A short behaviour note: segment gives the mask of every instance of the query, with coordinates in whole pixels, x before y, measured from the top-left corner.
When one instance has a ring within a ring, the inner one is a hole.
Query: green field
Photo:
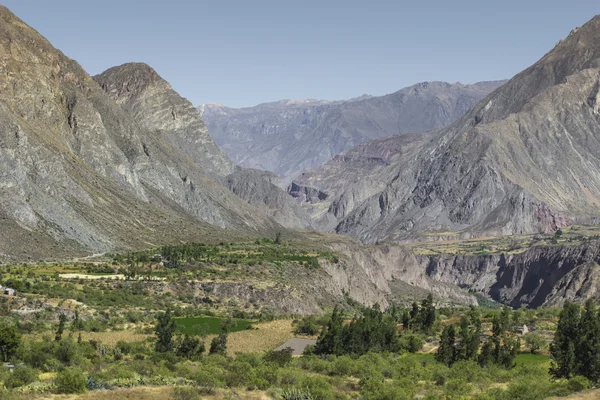
[[[537,354],[523,353],[516,356],[516,365],[523,365],[527,366],[534,365],[547,365],[548,369],[550,366],[550,356],[546,354]]]
[[[205,335],[218,334],[221,330],[222,323],[224,322],[224,318],[214,317],[188,317],[186,318],[175,318],[175,322],[178,328],[182,333],[196,335]],[[250,321],[241,319],[234,319],[232,324],[229,328],[229,332],[235,332],[250,329],[252,325]]]

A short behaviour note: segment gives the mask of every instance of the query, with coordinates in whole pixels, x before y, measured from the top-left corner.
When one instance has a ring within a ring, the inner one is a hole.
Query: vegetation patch
[[[179,332],[184,334],[204,336],[208,335],[217,334],[221,331],[224,324],[228,324],[228,332],[236,332],[251,329],[252,327],[252,322],[247,320],[239,319],[225,319],[217,317],[186,317],[182,318],[175,318],[175,323]]]

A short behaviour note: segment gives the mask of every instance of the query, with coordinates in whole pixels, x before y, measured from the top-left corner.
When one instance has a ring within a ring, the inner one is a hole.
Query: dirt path
[[[288,347],[292,349],[292,355],[302,355],[305,349],[309,345],[314,345],[317,341],[313,339],[304,339],[294,338],[288,340],[283,344],[275,350],[282,350]]]

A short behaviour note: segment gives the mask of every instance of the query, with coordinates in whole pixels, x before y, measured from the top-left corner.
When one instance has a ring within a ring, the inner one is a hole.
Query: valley
[[[572,31],[539,60],[509,80],[471,83],[422,82],[383,96],[363,96],[347,100],[284,100],[238,109],[211,102],[195,107],[149,64],[129,61],[93,76],[4,6],[0,8],[0,398],[9,400],[50,399],[159,399],[181,400],[246,398],[287,400],[340,399],[434,399],[525,400],[595,396],[600,384],[600,218],[600,15]],[[302,348],[285,348],[288,339]]]

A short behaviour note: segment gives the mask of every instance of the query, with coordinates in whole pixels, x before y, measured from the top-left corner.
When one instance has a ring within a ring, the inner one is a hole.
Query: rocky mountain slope
[[[270,171],[278,175],[286,185],[302,171],[322,164],[334,156],[365,141],[413,132],[421,132],[445,126],[459,118],[473,106],[503,82],[482,82],[472,85],[452,84],[441,82],[424,82],[388,95],[377,97],[365,96],[352,100],[331,102],[316,100],[283,101],[261,104],[251,108],[234,109],[213,103],[202,105],[199,109],[212,137],[235,162],[243,166]]]
[[[111,71],[99,77],[107,92],[74,61],[65,56],[34,30],[25,24],[4,7],[0,7],[0,194],[0,212],[3,228],[0,232],[0,255],[23,258],[58,257],[83,252],[96,252],[184,240],[206,240],[214,237],[233,238],[255,233],[266,234],[283,228],[266,214],[277,211],[257,202],[253,206],[226,187],[228,177],[241,172],[210,139],[195,109],[178,95],[146,65],[132,65]],[[257,175],[263,188],[278,189],[271,182],[262,183],[264,177]]]
[[[244,169],[234,164],[212,140],[198,112],[188,100],[183,98],[149,66],[141,63],[130,63],[109,69],[94,78],[113,100],[144,130],[164,139],[177,153],[174,157],[180,157],[201,168],[208,178],[226,187],[248,203],[258,208],[283,226],[290,228],[311,228],[310,217],[280,189],[279,181],[275,175],[258,170]],[[145,145],[144,151],[148,157],[152,157],[149,147]],[[191,185],[187,176],[182,179]],[[164,148],[158,152],[165,152]]]
[[[446,235],[451,231],[463,236],[547,232],[576,221],[594,222],[600,214],[600,113],[598,104],[600,83],[600,16],[596,16],[584,26],[575,30],[539,61],[496,90],[451,126],[430,133],[416,151],[401,152],[388,157],[387,165],[377,170],[369,166],[362,172],[356,172],[349,177],[360,176],[360,185],[348,184],[348,190],[341,191],[330,183],[344,180],[345,168],[333,169],[330,164],[318,171],[311,171],[290,187],[292,192],[322,192],[327,198],[320,217],[328,219],[336,232],[351,235],[367,242],[382,240],[399,240],[420,235]],[[367,146],[376,149],[382,142]],[[320,205],[310,204],[312,211]],[[378,179],[371,179],[374,170]]]

